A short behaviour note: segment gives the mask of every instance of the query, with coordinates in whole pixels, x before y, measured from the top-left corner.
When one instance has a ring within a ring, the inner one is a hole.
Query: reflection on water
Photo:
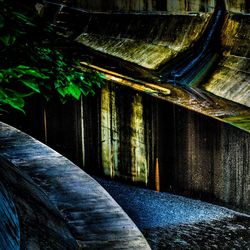
[[[110,181],[98,178],[97,180],[111,195],[115,199],[141,230],[148,241],[152,249],[250,249],[250,216],[233,211],[223,207],[196,200],[191,199],[166,193],[161,193],[137,187],[122,184],[114,181]]]

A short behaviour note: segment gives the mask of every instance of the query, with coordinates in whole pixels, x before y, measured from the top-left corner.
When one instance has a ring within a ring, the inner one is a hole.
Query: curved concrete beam
[[[50,200],[44,191],[37,185],[33,181],[30,177],[5,158],[0,155],[0,179],[3,189],[5,186],[9,194],[8,202],[14,205],[5,208],[5,214],[11,214],[11,217],[16,218],[14,222],[10,221],[7,215],[8,227],[12,230],[5,230],[3,226],[1,231],[4,237],[0,242],[1,246],[4,242],[4,239],[11,237],[13,242],[17,242],[18,246],[11,247],[11,245],[1,248],[2,249],[43,249],[47,248],[47,244],[52,249],[77,249],[77,243],[70,231],[62,215]],[[4,206],[4,202],[1,202],[0,206]]]
[[[42,207],[45,203],[46,212],[52,210],[59,215],[66,225],[73,237],[77,242],[80,248],[95,249],[151,249],[139,230],[121,208],[101,186],[96,181],[67,159],[58,153],[24,133],[6,124],[0,122],[0,156],[4,158],[5,163],[11,167],[14,173],[12,176],[11,182],[17,185],[25,181],[25,185],[26,191],[31,187],[37,188],[38,191],[30,190],[30,195],[26,193],[26,198],[21,201],[17,199],[21,204],[23,200],[29,204],[30,199],[38,199]],[[41,211],[33,209],[37,217]],[[1,178],[6,182],[7,174],[5,178]],[[22,192],[16,196],[22,195]]]
[[[9,193],[1,182],[0,183],[0,218],[1,216],[0,225],[0,249],[9,249],[16,250],[20,249],[20,228],[16,208]]]

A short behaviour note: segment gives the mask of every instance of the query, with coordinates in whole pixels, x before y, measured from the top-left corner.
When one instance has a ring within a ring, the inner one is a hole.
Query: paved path
[[[139,228],[141,229],[153,250],[164,249],[229,249],[250,250],[250,216],[245,214],[239,213],[221,206],[211,204],[197,200],[187,198],[180,196],[162,192],[158,192],[103,179],[97,178],[98,182],[108,191],[134,221]]]

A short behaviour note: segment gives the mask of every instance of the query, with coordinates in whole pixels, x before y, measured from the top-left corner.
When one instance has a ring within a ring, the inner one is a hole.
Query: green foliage
[[[66,54],[62,48],[56,46],[56,35],[50,27],[34,12],[34,1],[0,0],[0,56],[1,60],[0,75],[0,109],[10,107],[24,112],[25,100],[29,95],[40,94],[47,100],[57,95],[64,102],[71,98],[79,100],[81,95],[94,94],[95,87],[101,87],[102,83],[102,79],[98,73],[79,70],[79,59]]]

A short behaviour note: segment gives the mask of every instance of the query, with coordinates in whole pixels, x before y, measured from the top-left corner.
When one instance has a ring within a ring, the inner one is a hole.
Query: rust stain
[[[158,158],[156,158],[155,173],[155,189],[158,193],[160,190],[160,179],[159,166],[159,162]]]

